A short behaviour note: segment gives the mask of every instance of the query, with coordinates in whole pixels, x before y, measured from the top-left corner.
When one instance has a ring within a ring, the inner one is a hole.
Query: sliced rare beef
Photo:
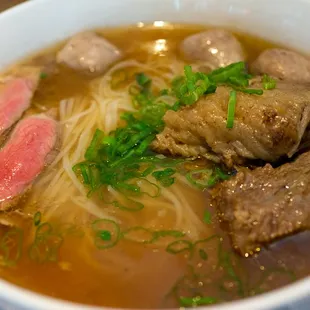
[[[104,38],[92,32],[83,32],[72,37],[64,47],[64,48],[57,53],[57,62],[65,64],[71,68],[88,74],[101,74],[111,65],[122,57],[122,52],[114,45]]]
[[[310,89],[303,85],[295,85],[283,82],[279,82],[276,89],[265,91],[261,96],[237,92],[237,101],[233,128],[229,129],[226,127],[227,119],[227,110],[231,88],[223,86],[217,88],[216,93],[205,96],[194,105],[183,108],[177,112],[169,111],[164,115],[165,129],[156,138],[153,144],[154,150],[160,153],[169,153],[173,155],[180,155],[186,157],[194,157],[203,156],[218,161],[222,160],[229,166],[243,163],[244,159],[259,159],[269,162],[273,162],[286,155],[290,157],[297,151],[310,119]],[[253,86],[261,87],[260,83],[255,82]]]
[[[40,76],[40,69],[33,67],[27,67],[20,70],[20,76],[9,76],[5,78],[5,83],[0,91],[0,137],[16,122],[20,119],[22,115],[30,106],[32,97],[38,85],[39,80]]]
[[[275,48],[271,48],[273,49],[268,49],[262,52],[259,56],[254,62],[251,67],[252,72],[256,74],[268,74],[277,78],[289,81],[301,83],[310,83],[310,60],[303,56],[295,52],[283,49]]]
[[[212,192],[213,200],[213,205],[218,208],[223,219],[228,223],[233,243],[237,250],[243,254],[257,252],[261,246],[278,238],[292,233],[310,228],[310,151],[299,156],[295,162],[285,164],[277,168],[272,168],[270,164],[252,171],[245,168],[241,169],[235,177],[218,185]]]
[[[188,37],[183,41],[180,47],[181,53],[190,61],[198,61],[205,62],[211,66],[217,68],[226,66],[233,63],[246,60],[245,54],[241,44],[233,34],[228,31],[220,29],[214,29],[195,34]]]
[[[20,121],[13,131],[9,139],[0,152],[0,210],[4,210],[15,205],[19,199],[31,186],[37,177],[43,170],[55,157],[59,145],[59,133],[58,124],[55,120],[44,115],[36,115],[24,119]]]

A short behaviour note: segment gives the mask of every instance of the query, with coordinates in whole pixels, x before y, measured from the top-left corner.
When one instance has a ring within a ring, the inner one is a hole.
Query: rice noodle
[[[107,133],[117,128],[121,112],[130,111],[135,111],[128,91],[131,83],[117,90],[112,88],[111,83],[114,74],[119,70],[132,70],[136,72],[144,72],[152,78],[153,87],[159,89],[169,88],[169,83],[172,78],[182,72],[184,64],[172,58],[169,62],[143,64],[133,60],[129,60],[118,63],[103,76],[91,82],[90,94],[84,97],[70,98],[59,103],[59,115],[62,132],[63,143],[60,151],[54,162],[35,185],[30,198],[31,203],[39,205],[44,212],[46,217],[55,217],[64,212],[70,213],[70,217],[76,221],[84,222],[91,217],[111,219],[119,223],[145,226],[149,225],[159,230],[163,218],[170,217],[170,229],[181,230],[186,232],[190,238],[195,239],[205,230],[205,226],[193,210],[191,205],[183,194],[180,186],[186,182],[185,178],[179,177],[177,183],[169,188],[162,188],[160,197],[151,198],[146,195],[136,198],[146,207],[140,212],[129,212],[116,209],[113,205],[105,204],[101,201],[87,198],[87,191],[75,174],[72,169],[75,164],[83,160],[84,154],[97,127]],[[174,99],[166,95],[156,100],[163,100],[169,104],[174,104]],[[107,191],[116,199],[121,199],[120,194],[111,188]],[[147,217],[147,213],[156,215]],[[142,188],[147,185],[141,184]]]

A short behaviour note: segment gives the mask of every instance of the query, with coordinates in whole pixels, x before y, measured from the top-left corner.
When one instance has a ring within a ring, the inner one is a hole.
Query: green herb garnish
[[[144,87],[149,86],[151,82],[151,79],[143,73],[138,73],[136,76],[136,80],[139,86]]]
[[[171,177],[176,173],[176,170],[171,168],[167,168],[164,170],[160,171],[156,171],[152,173],[152,176],[158,181],[159,181],[162,186],[167,187],[171,186],[175,181],[175,178]]]
[[[266,90],[270,90],[275,88],[276,86],[276,80],[272,78],[266,74],[264,74],[262,80],[263,88]]]
[[[212,297],[203,297],[197,296],[192,298],[190,297],[181,297],[179,298],[180,306],[185,307],[195,307],[205,305],[209,305],[214,304],[218,302],[217,299],[216,299]]]
[[[100,231],[98,231],[97,235],[100,239],[101,237],[101,240],[106,241],[110,241],[112,239],[112,235],[110,231],[104,230]]]
[[[22,254],[23,232],[21,229],[16,228],[12,228],[5,233],[0,240],[0,265],[8,266],[12,266],[16,265]]]
[[[176,79],[174,81],[172,84],[172,88],[175,94],[179,101],[185,105],[190,105],[198,101],[201,96],[207,92],[208,92],[209,88],[215,91],[214,89],[215,85],[209,79],[208,75],[198,72],[194,73],[191,66],[185,66],[184,71],[185,77]]]
[[[85,160],[75,165],[73,170],[80,180],[88,189],[88,198],[96,192],[104,198],[104,191],[110,186],[123,195],[123,201],[110,201],[109,203],[123,210],[138,211],[144,208],[143,204],[135,201],[135,197],[146,194],[152,197],[157,197],[160,193],[160,187],[150,182],[152,189],[156,189],[156,194],[143,192],[140,185],[142,181],[148,182],[148,177],[153,176],[162,187],[168,187],[174,184],[176,171],[175,166],[179,163],[178,159],[159,158],[151,149],[151,145],[157,134],[164,129],[163,117],[168,110],[176,111],[185,106],[195,104],[202,96],[216,92],[217,86],[224,85],[233,88],[230,97],[228,110],[227,127],[232,128],[234,121],[236,98],[236,91],[259,95],[264,91],[260,89],[252,89],[248,88],[251,77],[246,70],[246,63],[238,62],[223,68],[215,70],[208,74],[193,71],[191,66],[184,66],[184,76],[177,77],[173,80],[171,89],[160,90],[155,94],[152,87],[152,81],[144,72],[136,74],[136,79],[129,89],[133,104],[138,110],[133,113],[124,113],[121,117],[125,125],[108,134],[97,129],[89,146],[84,156]],[[188,172],[186,177],[190,183],[201,189],[213,186],[219,181],[226,179],[225,173],[216,168]],[[160,96],[168,95],[176,97],[175,103],[171,105],[162,101]]]
[[[191,241],[187,240],[179,240],[172,242],[166,247],[166,251],[171,254],[177,254],[181,253],[185,251],[189,251],[191,255],[194,247],[193,244]]]
[[[39,263],[52,262],[56,261],[58,258],[58,253],[59,249],[63,242],[63,238],[61,234],[56,231],[51,224],[47,222],[43,222],[36,227],[36,231],[34,240],[29,249],[29,255],[31,259]]]
[[[218,182],[222,180],[226,180],[230,177],[219,168],[218,167],[214,169],[209,169],[193,170],[187,173],[186,177],[189,183],[200,189],[202,189],[209,188],[213,186]]]
[[[206,251],[202,249],[199,249],[199,254],[200,258],[206,261],[208,259],[208,255]]]
[[[37,211],[39,212],[36,212],[33,219],[35,227],[36,226],[38,226],[41,222],[41,212]]]
[[[228,104],[227,121],[226,127],[229,128],[233,128],[235,115],[236,99],[236,91],[234,90],[233,89],[230,93],[229,101]]]
[[[95,235],[95,246],[100,250],[114,247],[118,242],[121,236],[120,229],[119,225],[114,221],[113,220],[105,219],[99,219],[94,221],[91,225]],[[109,229],[106,228],[111,228]]]
[[[43,72],[41,72],[40,77],[42,79],[46,79],[48,77],[47,73]]]
[[[205,209],[204,216],[204,222],[207,224],[211,224],[212,222],[211,215],[210,211],[206,210]]]
[[[244,88],[242,88],[234,87],[233,86],[234,90],[248,94],[255,95],[261,95],[263,94],[263,90],[261,89]]]

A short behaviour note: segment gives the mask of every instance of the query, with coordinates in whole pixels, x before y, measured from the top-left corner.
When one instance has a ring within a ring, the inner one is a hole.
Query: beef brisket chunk
[[[259,159],[269,162],[273,162],[284,156],[290,157],[297,151],[310,119],[310,87],[303,85],[297,85],[278,81],[276,89],[266,91],[260,96],[238,92],[234,122],[234,126],[230,129],[226,127],[227,119],[227,110],[231,88],[224,86],[218,87],[215,93],[203,97],[194,105],[185,107],[178,111],[169,111],[164,115],[165,129],[157,137],[153,144],[154,150],[160,153],[169,153],[173,155],[181,155],[187,157],[196,157],[203,156],[209,158],[216,158],[223,161],[229,166],[243,163],[245,159]],[[261,86],[261,82],[255,82],[252,86],[256,88]]]
[[[217,207],[224,221],[228,223],[233,243],[237,250],[244,254],[258,251],[262,245],[292,233],[310,228],[310,152],[302,154],[295,162],[285,164],[275,169],[268,164],[264,167],[256,169],[252,171],[242,167],[235,177],[218,185],[212,192],[213,200],[213,205]]]

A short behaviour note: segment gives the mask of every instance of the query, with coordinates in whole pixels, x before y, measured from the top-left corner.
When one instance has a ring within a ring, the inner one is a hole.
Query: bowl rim
[[[207,307],[203,306],[199,307],[199,309],[211,310],[256,310],[270,310],[282,306],[288,306],[296,301],[300,301],[305,297],[310,295],[310,276],[306,277],[286,286],[278,288],[269,292],[235,301],[228,302],[221,304]],[[117,310],[124,310],[121,308],[115,308],[98,306],[94,306],[86,304],[81,304],[64,300],[39,293],[16,285],[0,278],[0,306],[3,301],[8,303],[13,302],[21,308],[19,309],[25,309],[30,306],[35,310],[41,309],[48,310],[60,309],[69,310],[83,310],[87,309],[92,310],[106,309]],[[26,10],[30,10],[39,3],[48,2],[53,2],[54,0],[29,0],[19,4],[0,13],[0,18],[9,18]],[[301,2],[306,2],[310,3],[310,0],[298,0]],[[128,310],[133,310],[132,308],[126,308]]]

